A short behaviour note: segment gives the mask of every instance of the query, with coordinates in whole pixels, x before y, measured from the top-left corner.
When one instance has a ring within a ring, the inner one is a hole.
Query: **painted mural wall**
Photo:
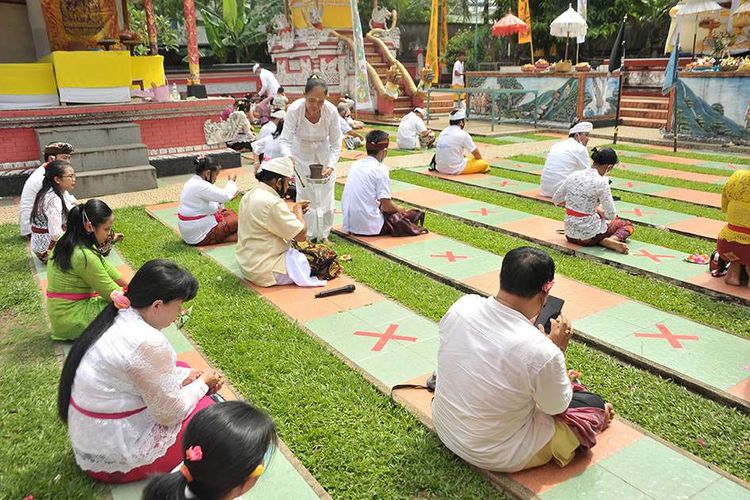
[[[723,138],[744,142],[750,141],[750,76],[745,77],[708,77],[682,78],[678,80],[676,101],[677,129],[679,134],[696,137]]]

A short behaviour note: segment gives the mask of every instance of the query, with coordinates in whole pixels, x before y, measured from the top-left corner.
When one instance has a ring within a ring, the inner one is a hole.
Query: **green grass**
[[[562,218],[562,212],[560,208],[541,201],[498,192],[427,176],[406,170],[395,170],[390,175],[394,179],[472,199],[520,211],[539,216],[558,220]],[[715,244],[704,239],[688,236],[649,226],[638,225],[633,239],[689,253],[711,253],[715,248]],[[393,196],[398,199],[398,192]]]
[[[56,415],[57,388],[61,365],[54,352],[54,344],[49,338],[49,331],[42,308],[42,298],[31,271],[28,256],[27,243],[19,238],[16,224],[0,225],[0,274],[4,277],[0,292],[0,390],[3,394],[0,402],[0,497],[14,499],[32,495],[36,498],[82,498],[103,497],[105,492],[77,468],[69,443],[66,429]]]
[[[710,167],[706,167],[676,163],[669,163],[657,160],[653,160],[639,157],[633,157],[629,156],[625,153],[619,155],[620,160],[625,163],[636,164],[655,167],[694,173],[715,175],[723,177],[729,177],[733,172],[729,170]]]
[[[117,211],[118,229],[128,235],[119,250],[135,268],[149,259],[166,256],[190,270],[202,286],[194,302],[194,313],[184,329],[240,393],[269,412],[278,426],[280,435],[307,468],[334,498],[501,498],[501,494],[475,472],[444,448],[437,437],[425,429],[413,415],[396,405],[263,299],[247,289],[237,278],[181,240],[162,224],[148,217],[140,207]]]
[[[708,296],[640,274],[632,274],[616,267],[603,265],[591,260],[564,253],[541,245],[534,244],[522,239],[462,222],[452,217],[430,212],[427,217],[427,227],[432,231],[498,255],[502,255],[519,246],[528,245],[543,249],[554,258],[558,272],[573,279],[649,304],[659,309],[689,318],[697,322],[732,333],[745,338],[750,338],[750,308],[718,301]],[[407,183],[409,179],[399,178]]]
[[[584,383],[614,404],[618,414],[686,450],[746,480],[750,478],[750,417],[694,394],[669,381],[623,363],[574,341],[569,345],[566,355],[569,366],[581,371]],[[334,248],[340,254],[349,254],[354,258],[343,265],[347,274],[432,320],[439,321],[444,313],[462,294],[455,289],[414,272],[402,265],[373,254],[358,246],[340,238],[334,238]],[[444,221],[431,214],[427,218],[429,228],[443,231]],[[456,227],[456,231],[466,231],[470,228]],[[562,264],[555,254],[556,265]],[[699,440],[705,441],[705,447],[698,444]]]
[[[619,150],[648,153],[687,158],[709,161],[725,162],[730,164],[743,165],[750,165],[750,157],[746,155],[742,155],[738,153],[729,153],[725,154],[717,153],[707,153],[693,152],[686,150],[681,150],[676,153],[672,151],[661,149],[629,144],[618,144],[616,145],[608,144],[603,147],[612,147]]]
[[[472,139],[473,139],[475,143],[489,144],[494,145],[504,145],[515,144],[514,142],[504,139],[501,137],[496,137],[484,136],[472,135]]]
[[[635,172],[619,169],[614,169],[608,175],[615,178],[622,178],[632,180],[637,180],[672,187],[689,189],[706,192],[717,193],[722,193],[723,185],[699,182]],[[516,155],[509,158],[511,160],[542,165],[544,164],[545,160],[544,158],[532,155]]]
[[[726,217],[718,208],[702,206],[682,201],[665,198],[661,198],[638,193],[613,189],[612,194],[620,197],[622,201],[635,204],[656,208],[702,217],[725,221]],[[539,184],[539,176],[537,175],[505,169],[493,168],[488,174],[498,177],[536,184]]]

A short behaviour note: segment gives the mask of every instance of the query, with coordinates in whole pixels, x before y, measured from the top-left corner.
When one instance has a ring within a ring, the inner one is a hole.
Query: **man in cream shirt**
[[[540,195],[548,197],[552,197],[569,175],[578,170],[584,170],[590,167],[588,150],[586,146],[589,140],[589,134],[593,129],[593,124],[589,122],[581,122],[574,125],[569,131],[569,138],[553,145],[547,156],[541,178]]]
[[[411,150],[431,147],[435,140],[434,135],[426,126],[424,122],[426,115],[426,111],[421,108],[415,108],[414,110],[403,117],[400,122],[397,133],[397,145],[399,149],[406,150]]]

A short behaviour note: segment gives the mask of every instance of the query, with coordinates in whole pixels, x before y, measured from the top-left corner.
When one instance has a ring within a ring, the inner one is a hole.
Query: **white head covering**
[[[418,107],[414,109],[414,112],[417,113],[421,114],[424,117],[426,117],[426,113],[427,114],[425,109]]]
[[[590,133],[593,129],[593,124],[590,122],[581,122],[571,127],[568,134],[585,133]]]
[[[271,119],[272,118],[283,119],[285,118],[285,111],[283,110],[277,110],[270,114]]]
[[[257,63],[255,63],[252,68],[253,73],[254,72],[257,71],[260,67],[261,66]]]
[[[459,108],[457,111],[453,112],[449,115],[449,119],[450,121],[461,120],[465,120],[466,118],[466,113],[464,108]]]
[[[278,157],[261,164],[260,170],[264,170],[276,173],[285,177],[290,178],[294,176],[294,169],[291,157],[284,156],[282,157]]]

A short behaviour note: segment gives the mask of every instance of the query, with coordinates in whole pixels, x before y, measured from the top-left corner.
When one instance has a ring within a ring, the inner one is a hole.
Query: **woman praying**
[[[41,262],[46,264],[50,253],[64,232],[69,211],[73,208],[66,196],[67,192],[75,187],[76,177],[74,170],[70,162],[66,160],[55,160],[48,164],[45,171],[42,187],[37,194],[30,214],[31,230],[31,245],[32,251]]]
[[[297,100],[289,106],[285,118],[285,126],[280,138],[282,156],[291,156],[294,160],[294,166],[301,178],[297,184],[296,201],[312,200],[311,209],[305,213],[309,237],[314,240],[327,239],[333,225],[334,205],[335,167],[341,153],[342,136],[339,124],[339,117],[336,107],[326,99],[328,95],[328,88],[326,82],[316,76],[311,76],[306,83],[304,97]],[[323,165],[322,176],[328,182],[316,183],[308,182],[311,164]]]
[[[199,246],[210,245],[225,242],[236,242],[238,222],[237,215],[234,211],[224,208],[223,204],[233,199],[237,195],[236,174],[230,174],[226,185],[223,189],[215,186],[221,167],[212,156],[197,158],[195,162],[195,174],[185,184],[181,193],[178,211],[178,226],[181,237],[187,244]]]
[[[727,214],[727,224],[718,235],[717,248],[721,258],[730,263],[724,280],[728,285],[737,286],[741,284],[743,270],[750,275],[750,170],[739,170],[730,176],[722,191],[722,211]],[[750,279],[747,285],[750,286]]]
[[[151,260],[135,273],[127,292],[115,303],[109,304],[91,323],[73,346],[64,364],[59,386],[58,415],[66,424],[77,464],[92,478],[103,482],[122,483],[142,480],[155,473],[172,471],[183,459],[182,438],[186,424],[197,411],[210,405],[213,401],[207,395],[217,392],[223,384],[223,377],[214,370],[198,371],[176,362],[176,353],[161,331],[178,318],[184,301],[190,300],[197,294],[198,282],[189,272],[166,260]]]
[[[606,175],[618,164],[617,154],[610,148],[599,149],[594,148],[591,155],[593,167],[571,173],[554,194],[553,203],[558,204],[565,203],[565,235],[569,242],[583,246],[593,246],[600,245],[626,255],[629,250],[626,241],[634,231],[632,223],[617,217],[614,202]]]
[[[256,174],[263,163],[282,156],[282,150],[280,138],[284,129],[284,120],[280,119],[276,125],[275,131],[268,135],[253,142],[252,147],[253,151],[255,154],[255,160],[254,162],[255,170]]]
[[[79,337],[88,324],[119,295],[128,283],[121,274],[100,252],[99,246],[107,241],[112,233],[114,216],[110,208],[99,199],[90,199],[86,203],[73,207],[68,214],[67,229],[55,246],[47,266],[47,310],[51,325],[51,337],[55,340],[74,340]]]

